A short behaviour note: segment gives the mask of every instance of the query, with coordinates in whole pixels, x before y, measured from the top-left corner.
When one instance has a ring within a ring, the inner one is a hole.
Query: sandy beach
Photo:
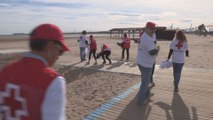
[[[126,89],[141,81],[140,80],[140,76],[118,73],[113,73],[86,69],[73,67],[73,68],[64,67],[62,68],[56,68],[59,72],[59,73],[63,74],[67,81],[67,112],[66,110],[68,120],[78,120],[82,119],[91,112],[97,108],[102,104],[106,102]],[[189,58],[186,58],[185,67],[196,68],[213,69],[213,58],[212,54],[213,42],[213,36],[199,36],[195,35],[187,34],[187,39],[189,43]],[[25,36],[23,37],[0,37],[0,50],[15,49],[29,49],[28,46],[27,37]],[[101,44],[108,43],[112,49],[112,53],[110,57],[113,60],[120,60],[121,56],[121,49],[116,43],[121,41],[121,39],[111,39],[108,37],[103,37],[99,36],[97,37],[94,35],[98,45],[98,51],[100,51]],[[64,56],[70,56],[70,60],[72,61],[72,57],[79,57],[79,49],[78,45],[77,38],[68,37],[65,41],[69,46],[71,48],[71,52],[64,53]],[[161,61],[166,60],[169,50],[169,41],[161,40],[156,43],[160,45],[160,51],[157,57],[156,64],[160,64]],[[136,62],[137,48],[138,44],[132,41],[130,51],[130,62],[134,63]],[[7,61],[1,62],[1,66],[2,65],[8,62]],[[91,64],[93,64],[94,60],[92,57]]]

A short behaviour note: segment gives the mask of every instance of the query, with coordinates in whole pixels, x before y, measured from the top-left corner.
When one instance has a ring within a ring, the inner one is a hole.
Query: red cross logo
[[[1,112],[5,113],[4,114],[5,119],[8,120],[21,120],[21,116],[27,116],[28,114],[26,102],[26,100],[20,96],[20,87],[17,85],[9,83],[9,84],[6,85],[5,91],[0,92],[0,104],[2,104],[2,106],[0,106]],[[14,107],[11,107],[12,106]]]
[[[181,42],[178,42],[178,44],[176,44],[176,47],[179,49],[184,46],[183,45]]]

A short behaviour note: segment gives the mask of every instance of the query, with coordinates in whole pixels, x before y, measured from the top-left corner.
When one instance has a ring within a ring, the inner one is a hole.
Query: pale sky
[[[83,30],[92,31],[104,31],[108,30],[112,28],[123,27],[144,27],[145,23],[149,21],[155,22],[159,26],[163,26],[170,27],[173,23],[173,27],[186,28],[193,27],[197,26],[201,24],[213,24],[213,0],[0,0],[0,34],[25,33],[29,33],[36,26],[43,23],[51,23],[55,24],[61,28],[63,32],[79,32]]]

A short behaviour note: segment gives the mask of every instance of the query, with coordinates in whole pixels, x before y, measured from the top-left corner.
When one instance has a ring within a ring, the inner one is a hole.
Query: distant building
[[[143,27],[135,27],[130,28],[113,28],[109,30],[110,32],[110,38],[122,38],[124,33],[127,33],[129,37],[130,38],[134,40],[137,39],[135,40],[139,39],[139,32],[140,34],[143,30],[144,31],[145,28]],[[156,27],[156,35],[157,39],[160,39],[171,40],[175,37],[174,36],[177,29],[167,29],[167,28],[163,26],[160,26]]]

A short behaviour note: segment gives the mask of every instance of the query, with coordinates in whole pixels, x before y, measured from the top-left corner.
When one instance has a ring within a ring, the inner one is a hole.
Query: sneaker
[[[142,103],[137,103],[137,106],[143,106],[148,105],[146,104],[148,103],[146,99],[145,102],[141,104]]]
[[[150,85],[150,89],[151,88],[155,86],[155,83],[150,83],[149,87]]]
[[[143,104],[141,105],[145,105],[148,104],[148,100],[145,100]]]
[[[180,90],[177,88],[175,88],[174,91],[177,92]]]

